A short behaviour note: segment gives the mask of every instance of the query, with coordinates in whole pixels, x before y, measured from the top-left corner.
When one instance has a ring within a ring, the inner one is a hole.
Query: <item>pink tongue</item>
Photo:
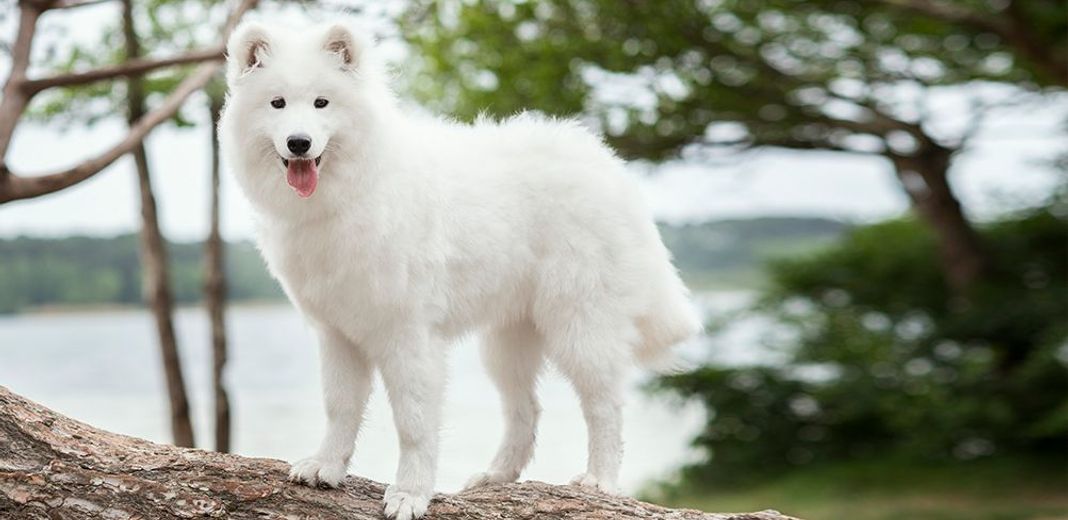
[[[314,160],[301,160],[295,159],[289,161],[287,172],[287,182],[297,193],[302,198],[306,198],[311,196],[314,192],[317,186],[318,174]]]

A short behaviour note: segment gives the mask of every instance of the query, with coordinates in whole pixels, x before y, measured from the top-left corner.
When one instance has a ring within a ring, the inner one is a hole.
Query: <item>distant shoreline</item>
[[[756,270],[740,270],[735,272],[709,274],[705,273],[681,273],[685,284],[695,293],[730,292],[752,290],[759,288],[763,281]],[[0,318],[16,316],[30,316],[119,312],[148,311],[147,305],[142,303],[118,303],[100,302],[98,303],[61,303],[29,306],[10,312],[0,312]],[[245,299],[229,301],[227,308],[252,308],[290,305],[288,300],[284,297],[280,298]],[[203,308],[203,301],[175,303],[175,309]]]
[[[0,314],[0,317],[9,316],[78,314],[137,311],[148,311],[147,305],[143,304],[113,303],[90,303],[88,304],[55,304],[27,307],[11,313]],[[232,301],[227,304],[228,308],[249,308],[279,306],[290,305],[287,299],[265,299]],[[180,310],[203,307],[203,301],[175,304],[175,309]]]
[[[0,319],[23,316],[50,316],[70,314],[91,314],[121,312],[149,312],[148,306],[144,304],[118,303],[87,303],[85,304],[52,304],[26,307],[13,312],[0,313]],[[732,284],[720,280],[716,282],[687,280],[687,284],[694,294],[746,292],[757,288],[747,283]],[[232,301],[227,304],[227,309],[241,309],[290,306],[290,302],[284,298],[276,299],[256,299]],[[203,302],[184,302],[175,304],[175,310],[199,309],[204,307]]]
[[[19,237],[0,241],[0,316],[130,311],[143,309],[140,265],[139,240],[132,234],[108,238],[74,236],[55,238]],[[769,283],[762,268],[771,259],[810,254],[832,243],[848,229],[848,223],[819,218],[767,217],[677,225],[660,224],[660,233],[688,287],[694,292],[711,292],[759,289]],[[230,306],[258,306],[285,302],[284,294],[252,242],[243,241],[227,243],[225,268]],[[204,276],[202,247],[197,243],[170,242],[168,250],[172,295],[180,308],[197,307],[203,299]]]

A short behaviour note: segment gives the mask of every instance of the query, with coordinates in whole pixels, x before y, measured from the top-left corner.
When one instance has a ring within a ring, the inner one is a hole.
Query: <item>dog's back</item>
[[[471,144],[500,163],[490,166],[486,183],[512,193],[488,195],[484,198],[503,199],[502,210],[515,218],[503,248],[530,248],[534,279],[530,319],[542,330],[567,329],[575,318],[585,313],[598,315],[616,331],[631,330],[622,346],[629,346],[643,365],[664,365],[669,347],[695,335],[702,326],[649,212],[635,178],[599,138],[575,122],[525,114],[500,123],[478,122],[473,130],[482,138]],[[470,169],[456,173],[470,176]]]

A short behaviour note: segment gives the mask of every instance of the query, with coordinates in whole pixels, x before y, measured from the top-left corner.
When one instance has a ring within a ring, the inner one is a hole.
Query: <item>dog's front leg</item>
[[[357,346],[332,329],[321,328],[319,332],[320,340],[320,355],[323,397],[328,421],[326,434],[317,453],[292,465],[289,477],[291,481],[313,485],[322,484],[332,487],[338,486],[345,475],[363,417],[363,413],[372,387],[372,365],[366,356]]]
[[[445,351],[441,342],[424,331],[414,331],[394,339],[381,353],[379,368],[392,408],[400,446],[400,456],[395,483],[387,488],[384,498],[384,511],[386,516],[398,520],[409,520],[423,516],[433,493],[437,465],[439,429],[445,377]]]

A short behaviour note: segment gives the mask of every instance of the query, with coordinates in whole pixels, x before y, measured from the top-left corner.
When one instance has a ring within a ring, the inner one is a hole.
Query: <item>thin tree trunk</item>
[[[222,108],[222,100],[220,96],[211,94],[210,99],[212,148],[210,230],[205,249],[206,262],[205,291],[206,305],[211,324],[212,356],[212,368],[215,410],[215,450],[221,452],[229,452],[231,444],[231,423],[230,402],[223,378],[227,357],[227,339],[225,319],[226,289],[223,243],[220,228],[220,178],[218,133],[217,128]]]
[[[142,142],[132,150],[138,175],[142,217],[141,246],[142,289],[144,298],[149,306],[157,326],[159,344],[170,404],[172,437],[175,445],[185,447],[194,447],[194,437],[189,407],[173,323],[173,301],[169,279],[168,258],[158,219],[156,203],[152,188],[146,150]],[[131,0],[124,0],[123,5],[123,29],[128,60],[140,57],[140,46],[134,26]],[[128,83],[128,121],[132,125],[145,114],[143,86],[138,78],[129,78]]]
[[[942,268],[949,286],[959,293],[967,290],[986,273],[989,263],[978,234],[963,212],[962,206],[948,183],[948,172],[952,154],[951,150],[933,143],[929,143],[915,155],[892,157],[895,170],[905,189],[918,216],[933,229],[938,239]]]
[[[38,20],[43,12],[42,6],[26,0],[20,0],[18,4],[19,10],[19,23],[17,32],[9,48],[10,69],[8,73],[8,78],[3,87],[3,95],[0,101],[0,182],[10,182],[10,176],[5,162],[6,154],[16,127],[29,101],[29,96],[21,90],[21,85],[26,79],[26,72],[29,66],[33,40],[36,33]]]

